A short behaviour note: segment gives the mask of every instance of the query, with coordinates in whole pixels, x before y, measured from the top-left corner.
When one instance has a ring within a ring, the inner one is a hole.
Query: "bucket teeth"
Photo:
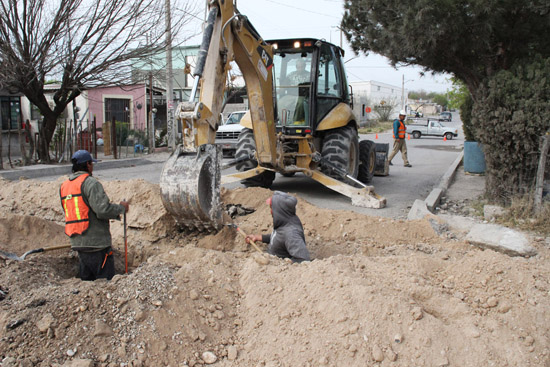
[[[206,231],[212,231],[219,230],[222,226],[222,210],[220,196],[220,185],[222,153],[220,147],[213,144],[206,144],[199,147],[197,152],[184,152],[181,146],[177,147],[173,154],[168,159],[163,168],[160,179],[161,198],[165,207],[174,217],[179,224],[191,230]]]

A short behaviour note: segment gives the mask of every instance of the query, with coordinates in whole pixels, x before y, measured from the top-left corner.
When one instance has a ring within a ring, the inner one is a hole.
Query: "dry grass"
[[[366,126],[359,129],[359,133],[364,134],[380,133],[384,132],[393,128],[393,124],[390,120],[385,122],[378,122],[370,123]]]
[[[550,235],[550,202],[545,201],[541,210],[540,213],[534,213],[534,209],[533,200],[528,197],[523,197],[521,198],[513,199],[511,204],[504,215],[498,218],[498,222],[504,225],[518,228],[522,230],[532,231],[544,235]]]

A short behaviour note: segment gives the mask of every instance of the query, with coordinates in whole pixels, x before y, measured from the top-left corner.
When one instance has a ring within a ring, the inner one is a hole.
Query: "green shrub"
[[[517,64],[509,70],[500,71],[481,85],[476,94],[476,99],[472,111],[472,121],[476,128],[476,137],[484,146],[487,169],[486,195],[491,201],[509,204],[512,198],[533,193],[540,152],[540,139],[550,128],[548,113],[550,109],[550,59],[539,59],[529,63]]]
[[[473,125],[472,118],[473,98],[472,100],[471,94],[468,93],[464,101],[460,106],[460,115],[463,126],[462,126],[464,134],[465,141],[477,141],[474,133],[475,129]]]

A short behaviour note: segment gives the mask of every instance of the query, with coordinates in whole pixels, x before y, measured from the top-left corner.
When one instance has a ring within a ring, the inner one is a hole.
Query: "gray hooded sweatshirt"
[[[296,214],[296,209],[297,199],[290,195],[279,191],[275,191],[272,198],[272,206],[274,230],[271,234],[266,235],[262,235],[262,242],[269,243],[267,251],[271,254],[283,258],[289,258],[294,262],[310,261],[310,256],[306,246],[302,223]]]

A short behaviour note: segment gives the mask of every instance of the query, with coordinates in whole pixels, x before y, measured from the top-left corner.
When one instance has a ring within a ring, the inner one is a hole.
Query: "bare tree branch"
[[[48,147],[56,126],[57,119],[65,109],[84,89],[94,86],[128,84],[131,79],[131,65],[137,61],[163,52],[165,45],[165,9],[163,0],[0,0],[0,84],[9,89],[23,93],[34,104],[38,107],[44,118],[38,151],[42,160],[49,161]],[[176,37],[181,36],[184,26],[190,22],[197,12],[196,7],[186,0],[173,4],[174,12],[183,16],[173,16],[171,33]],[[44,94],[44,86],[47,79],[54,80],[60,85],[53,95],[55,106],[50,107]]]

